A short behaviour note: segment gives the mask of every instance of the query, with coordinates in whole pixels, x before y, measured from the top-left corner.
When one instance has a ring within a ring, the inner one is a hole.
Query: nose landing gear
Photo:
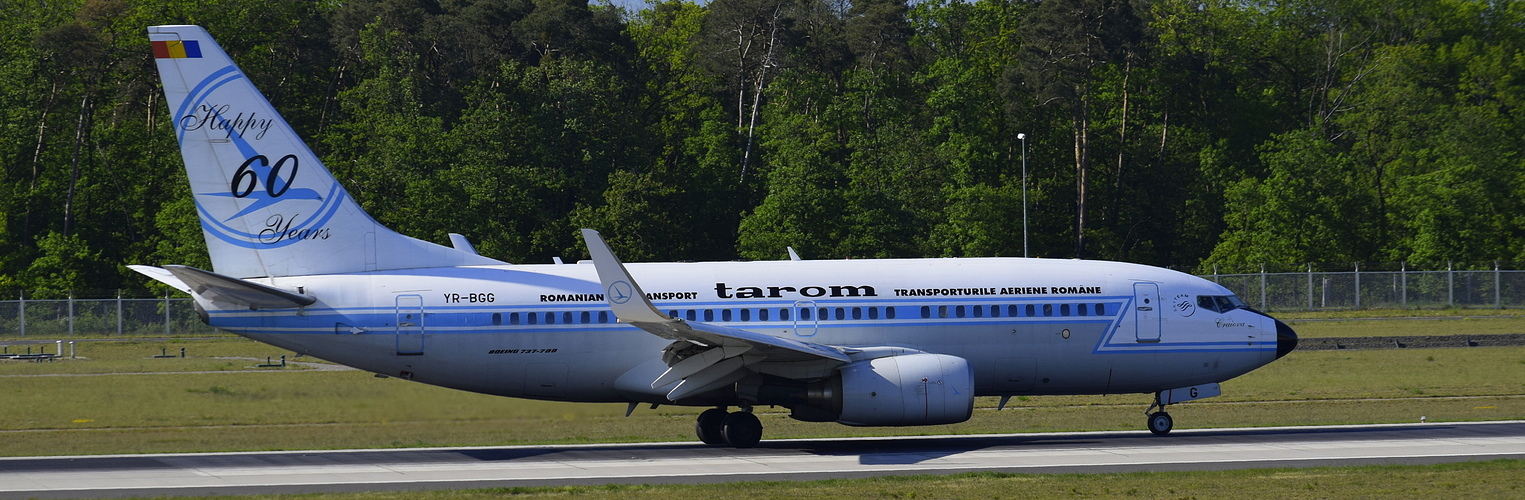
[[[1173,427],[1173,418],[1164,410],[1169,403],[1165,403],[1161,393],[1156,393],[1155,400],[1145,412],[1147,416],[1146,426],[1151,433],[1158,436],[1163,436],[1169,434]],[[1157,407],[1160,411],[1154,411]]]
[[[706,410],[701,413],[696,422],[696,433],[701,441],[707,445],[718,446],[727,445],[738,448],[746,448],[755,447],[761,440],[763,428],[759,420],[747,407],[737,412],[729,412],[723,407]]]
[[[1151,433],[1162,436],[1168,434],[1171,430],[1173,426],[1173,419],[1166,411],[1160,411],[1148,414],[1147,426]]]

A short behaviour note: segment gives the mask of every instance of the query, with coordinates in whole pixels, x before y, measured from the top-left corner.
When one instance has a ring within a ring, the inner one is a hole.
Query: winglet
[[[660,312],[651,302],[596,230],[582,229],[582,234],[593,261],[607,300],[616,316],[621,321],[627,323],[669,323],[678,321]]]
[[[472,254],[478,254],[478,252],[470,242],[464,235],[457,233],[448,233],[448,236],[452,244],[452,248]]]

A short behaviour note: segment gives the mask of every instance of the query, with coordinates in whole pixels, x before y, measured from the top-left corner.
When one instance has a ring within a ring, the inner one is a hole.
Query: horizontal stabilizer
[[[315,297],[284,290],[187,266],[166,266],[166,270],[188,286],[190,293],[214,302],[247,306],[251,309],[270,309],[300,307],[317,302]]]
[[[151,266],[137,265],[128,265],[127,267],[132,270],[172,287],[185,293],[191,293],[191,288],[181,280],[165,269]]]

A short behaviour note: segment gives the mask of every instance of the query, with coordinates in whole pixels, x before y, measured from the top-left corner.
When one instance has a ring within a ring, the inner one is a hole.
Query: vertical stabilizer
[[[199,26],[150,26],[149,35],[214,270],[218,273],[236,277],[287,276],[430,267],[502,264],[489,258],[400,235],[384,227],[366,214],[210,36]]]

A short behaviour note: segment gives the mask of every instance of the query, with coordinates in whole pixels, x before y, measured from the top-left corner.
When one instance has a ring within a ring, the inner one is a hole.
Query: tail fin
[[[431,267],[503,264],[493,259],[404,236],[381,225],[367,215],[202,27],[196,26],[152,26],[148,31],[214,271],[234,277],[288,276]]]

